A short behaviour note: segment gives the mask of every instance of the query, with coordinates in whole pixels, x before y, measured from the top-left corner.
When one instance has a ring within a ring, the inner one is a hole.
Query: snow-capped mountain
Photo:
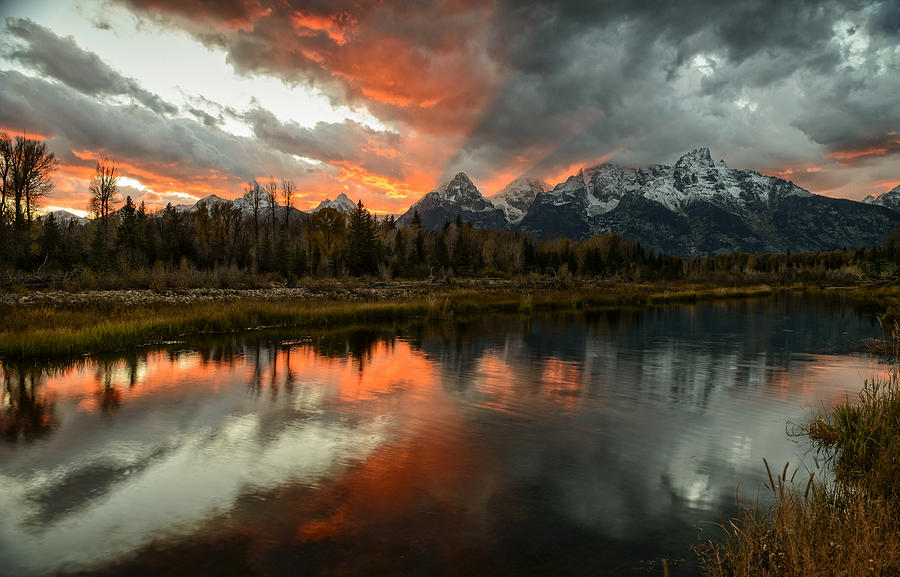
[[[201,205],[205,205],[207,209],[211,208],[214,204],[232,204],[233,201],[222,198],[214,194],[211,194],[207,196],[200,199],[192,206],[191,211],[199,209]]]
[[[584,170],[549,191],[538,194],[520,223],[519,230],[541,237],[555,235],[582,239],[596,233],[616,233],[639,241],[646,246],[672,254],[696,256],[735,251],[775,252],[824,250],[878,245],[890,230],[900,226],[900,214],[858,202],[814,195],[792,183],[751,170],[729,169],[723,161],[714,162],[707,147],[684,154],[674,165],[659,164],[642,170],[607,164]]]
[[[511,182],[501,191],[487,198],[495,207],[503,211],[506,221],[512,225],[518,224],[524,216],[538,194],[548,190],[549,186],[544,181],[523,177]]]
[[[886,207],[898,212],[900,212],[900,184],[898,186],[889,191],[877,196],[869,195],[862,201],[867,204],[872,204]]]
[[[334,200],[326,199],[320,202],[320,204],[313,209],[309,211],[311,214],[316,212],[325,208],[333,208],[343,213],[348,214],[352,213],[357,208],[357,204],[352,201],[346,194],[342,193]]]
[[[445,222],[455,220],[457,216],[479,228],[508,228],[508,223],[503,210],[494,206],[491,201],[485,198],[465,173],[460,172],[455,177],[424,196],[396,221],[401,226],[411,226],[414,214],[417,210],[424,229],[437,229],[443,226]]]
[[[74,221],[78,224],[84,224],[91,220],[87,217],[81,217],[66,210],[59,209],[54,211],[49,212],[40,218],[45,218],[51,214],[53,215],[55,220],[61,225],[69,224],[69,221]]]

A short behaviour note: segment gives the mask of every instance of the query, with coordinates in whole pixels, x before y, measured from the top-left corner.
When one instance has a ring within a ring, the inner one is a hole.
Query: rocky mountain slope
[[[342,193],[333,200],[325,199],[313,209],[308,212],[314,213],[325,208],[333,208],[343,213],[348,214],[352,213],[357,208],[357,204],[343,193]]]
[[[452,179],[424,196],[396,221],[399,226],[411,226],[416,211],[418,211],[424,229],[438,229],[448,221],[453,222],[458,215],[465,221],[478,228],[506,229],[510,226],[503,211],[483,196],[466,174],[460,172]]]
[[[538,194],[517,228],[536,237],[559,236],[585,238],[596,233],[613,233],[632,238],[656,250],[683,256],[702,256],[734,251],[757,252],[799,252],[877,246],[892,229],[900,227],[900,214],[880,206],[814,195],[792,183],[751,170],[729,169],[723,161],[714,162],[708,149],[701,148],[684,155],[673,165],[657,165],[643,169],[632,169],[610,164],[584,170],[549,191]]]
[[[516,225],[520,222],[538,194],[542,193],[549,189],[548,185],[542,181],[528,178],[519,178],[510,183],[501,191],[487,198],[495,207],[503,211],[505,219],[509,225]]]
[[[864,203],[887,207],[895,211],[900,212],[900,184],[897,187],[876,197],[872,195],[867,196],[863,201]]]

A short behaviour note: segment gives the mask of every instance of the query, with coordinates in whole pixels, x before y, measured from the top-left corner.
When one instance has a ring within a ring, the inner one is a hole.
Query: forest
[[[349,215],[329,207],[309,213],[292,208],[297,189],[291,180],[250,181],[240,202],[201,202],[192,210],[179,210],[170,205],[156,213],[129,197],[119,198],[117,166],[109,157],[101,155],[90,183],[90,206],[94,218],[81,221],[42,214],[41,203],[51,189],[56,160],[43,141],[0,133],[0,266],[6,286],[46,284],[74,288],[133,288],[266,286],[275,283],[291,284],[305,278],[444,279],[456,277],[512,278],[529,276],[568,281],[574,279],[612,279],[624,282],[686,281],[725,284],[788,283],[830,284],[895,279],[900,271],[900,230],[887,236],[883,247],[802,254],[724,254],[708,258],[681,258],[658,253],[631,240],[614,235],[597,235],[585,240],[554,238],[538,240],[512,232],[477,229],[458,218],[435,231],[425,230],[417,217],[410,228],[398,227],[393,216],[375,217],[360,201]]]

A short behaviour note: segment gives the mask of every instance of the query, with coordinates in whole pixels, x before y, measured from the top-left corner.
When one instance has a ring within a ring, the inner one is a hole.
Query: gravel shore
[[[184,304],[219,301],[235,301],[239,300],[272,301],[312,300],[352,302],[409,299],[447,290],[470,288],[491,291],[526,288],[522,283],[490,279],[476,283],[456,284],[433,283],[429,281],[357,283],[247,289],[215,289],[203,288],[156,291],[147,289],[139,290],[97,290],[73,292],[56,290],[0,293],[0,305],[47,306],[70,306],[116,304],[147,305],[168,304]]]

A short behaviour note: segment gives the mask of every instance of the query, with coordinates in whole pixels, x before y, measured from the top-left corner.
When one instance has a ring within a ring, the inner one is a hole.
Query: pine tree
[[[407,271],[406,242],[403,228],[396,231],[394,242],[394,255],[393,268],[392,272],[394,277],[404,275]]]
[[[294,273],[298,278],[306,274],[307,274],[309,265],[307,253],[303,248],[302,244],[298,242],[295,245],[293,261],[293,267]]]
[[[119,223],[116,229],[116,245],[126,264],[129,266],[133,265],[136,261],[139,248],[139,231],[137,211],[131,197],[127,195],[125,204],[119,211]]]
[[[40,242],[41,258],[55,265],[60,263],[62,252],[62,235],[59,223],[51,212],[43,221],[42,232]]]
[[[350,214],[350,221],[348,229],[349,239],[347,263],[350,274],[357,276],[368,274],[376,274],[378,270],[378,241],[376,233],[376,225],[372,216],[359,200],[356,209]]]
[[[421,219],[417,209],[414,212],[412,224],[415,235],[414,243],[415,245],[414,264],[424,263],[425,259],[425,255],[424,238]]]
[[[190,256],[190,240],[184,227],[182,221],[181,216],[175,208],[169,203],[166,207],[163,214],[163,240],[162,244],[163,254],[168,261],[173,264],[177,264],[184,258]]]
[[[471,226],[461,226],[461,218],[457,216],[458,227],[457,232],[457,239],[454,248],[452,266],[457,275],[462,276],[472,276],[474,273],[474,262],[471,238]]]

